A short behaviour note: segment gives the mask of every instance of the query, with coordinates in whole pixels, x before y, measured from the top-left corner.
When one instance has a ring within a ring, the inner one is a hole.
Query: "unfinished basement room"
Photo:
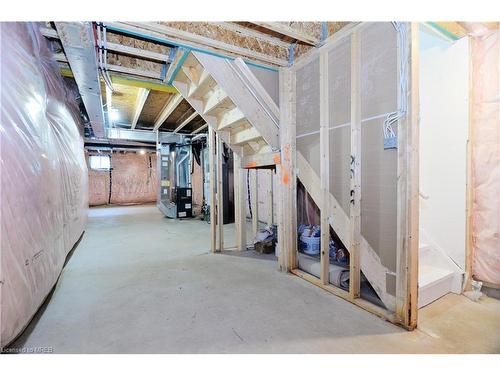
[[[87,13],[38,21],[1,22],[1,208],[0,349],[5,354],[500,354],[500,29],[498,21],[414,21],[402,15],[399,20],[287,21],[278,11],[266,16],[283,21],[245,21],[246,16],[227,18],[214,7],[209,21],[195,15],[179,17],[150,9],[150,17],[100,12],[97,4],[91,19]],[[337,19],[334,10],[317,14],[315,19]],[[336,358],[324,365],[338,371]]]

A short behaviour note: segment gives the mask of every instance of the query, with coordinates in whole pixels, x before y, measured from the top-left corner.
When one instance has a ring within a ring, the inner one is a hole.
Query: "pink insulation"
[[[77,104],[66,99],[73,97],[66,90],[56,64],[47,48],[45,39],[38,31],[39,24],[19,23],[1,23],[1,104],[0,108],[1,162],[1,269],[0,297],[1,302],[0,343],[2,347],[11,341],[23,330],[55,284],[63,266],[66,257],[83,232],[87,215],[87,170],[85,162],[82,139],[79,128],[80,120]]]
[[[120,205],[137,204],[156,202],[157,198],[156,161],[156,153],[141,154],[133,152],[113,152],[111,155],[111,171],[89,169],[89,205],[95,205],[116,204]],[[97,153],[90,153],[91,156]]]
[[[472,39],[472,70],[473,74],[472,127],[471,133],[472,149],[472,182],[473,198],[472,209],[473,253],[473,277],[480,280],[495,284],[500,286],[500,76],[500,31],[496,30],[482,37]]]
[[[155,202],[157,198],[156,159],[156,154],[152,153],[143,155],[132,152],[123,153],[115,152],[112,156],[111,162],[112,170],[111,178],[112,182],[111,187],[111,204],[133,204]]]

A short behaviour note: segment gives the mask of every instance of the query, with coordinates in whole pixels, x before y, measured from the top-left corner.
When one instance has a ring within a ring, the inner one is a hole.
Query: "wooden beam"
[[[223,175],[222,171],[223,145],[222,139],[218,133],[216,133],[217,147],[217,220],[218,244],[217,251],[221,253],[224,249],[224,232],[223,215],[224,211],[223,196]]]
[[[349,290],[350,298],[353,299],[360,297],[360,256],[361,234],[361,81],[360,77],[361,73],[361,48],[360,35],[359,31],[355,31],[351,36],[351,166],[350,189],[349,221],[350,245],[349,253],[350,265],[350,275]]]
[[[195,111],[187,118],[175,129],[173,133],[177,133],[178,132],[182,129],[188,124],[196,117],[198,116],[198,113]]]
[[[191,135],[193,135],[197,134],[209,126],[208,125],[206,122],[205,124],[201,126],[192,132]]]
[[[381,307],[363,299],[359,298],[355,299],[351,299],[348,292],[331,284],[326,285],[321,282],[321,280],[312,275],[298,269],[293,269],[291,273],[310,283],[319,287],[339,297],[352,303],[357,306],[390,322],[394,324],[400,324],[400,323],[395,316],[395,314],[389,312]]]
[[[235,217],[235,228],[236,248],[240,251],[246,250],[246,188],[245,170],[241,168],[241,160],[237,153],[233,153],[234,183],[234,195]]]
[[[164,63],[169,61],[169,57],[166,55],[160,53],[128,46],[110,42],[106,42],[106,49],[115,53],[127,55],[149,60],[156,61]]]
[[[177,94],[169,100],[162,109],[155,121],[153,131],[155,131],[160,128],[160,127],[177,107],[181,102],[183,99],[182,95],[178,94]]]
[[[409,81],[409,106],[407,116],[398,123],[398,156],[397,173],[398,177],[397,192],[397,252],[396,275],[396,315],[402,324],[411,330],[417,326],[418,302],[418,269],[419,225],[419,151],[418,146],[419,138],[419,77],[418,73],[419,67],[419,26],[417,22],[408,23],[409,30],[407,34],[409,39],[410,57],[408,77]]]
[[[280,152],[269,152],[267,153],[262,153],[244,156],[241,161],[243,168],[249,169],[261,167],[269,167],[281,164],[280,163]]]
[[[280,47],[288,49],[290,44],[278,38],[262,32],[239,25],[233,22],[215,22],[215,24],[220,26],[226,29],[237,33],[243,36],[254,38]]]
[[[160,73],[140,69],[130,68],[123,66],[116,65],[112,64],[107,64],[107,70],[137,76],[156,79],[160,80]]]
[[[156,91],[177,94],[178,92],[176,88],[172,86],[164,84],[157,83],[149,81],[135,79],[115,74],[110,74],[111,79],[112,83],[136,87],[144,88]]]
[[[296,134],[295,111],[295,73],[290,69],[282,68],[279,73],[280,97],[280,150],[280,163],[277,167],[279,180],[278,187],[279,191],[278,194],[279,199],[278,204],[278,230],[279,266],[282,271],[289,271],[297,268],[297,230],[296,207],[297,202],[296,187]]]
[[[297,71],[317,58],[319,54],[321,49],[326,49],[330,51],[338,45],[343,40],[350,37],[351,34],[356,30],[361,30],[369,23],[365,22],[351,22],[342,28],[338,31],[328,37],[322,44],[321,48],[312,48],[307,51],[299,56],[295,61],[293,65],[295,71]]]
[[[208,133],[209,173],[209,184],[210,198],[209,196],[210,204],[210,235],[211,241],[210,241],[212,253],[216,252],[216,242],[217,238],[216,223],[216,171],[215,156],[216,152],[215,143],[215,132],[212,127],[209,127]]]
[[[286,60],[278,58],[220,41],[204,36],[199,35],[152,22],[118,22],[109,24],[123,29],[124,28],[133,31],[138,31],[143,34],[150,35],[154,37],[166,39],[172,43],[180,46],[207,51],[205,50],[210,50],[216,53],[220,51],[224,51],[237,56],[243,56],[252,59],[270,64],[281,66],[285,66],[289,63]]]
[[[268,208],[268,213],[267,224],[268,226],[272,226],[274,222],[274,212],[273,191],[273,179],[274,171],[271,169],[267,171],[268,177],[268,182],[267,197],[266,204]]]
[[[329,284],[330,263],[329,256],[330,227],[328,218],[330,205],[329,198],[329,174],[330,170],[329,151],[330,144],[329,139],[329,79],[328,74],[329,70],[328,63],[328,51],[322,50],[320,53],[320,174],[321,182],[322,202],[320,206],[320,214],[321,236],[320,245],[321,251],[320,264],[321,262],[320,275],[321,282],[325,285]]]
[[[132,121],[131,125],[131,129],[135,129],[136,125],[141,113],[148,96],[150,91],[149,89],[141,88],[138,93],[136,101],[136,104]]]
[[[250,183],[251,197],[252,219],[252,230],[253,238],[255,238],[257,234],[259,229],[258,220],[259,215],[258,214],[258,169],[253,169],[248,171],[250,174]]]
[[[319,44],[320,40],[316,38],[305,33],[302,33],[284,24],[277,22],[251,22],[259,26],[278,33],[296,40],[310,45],[315,46]]]

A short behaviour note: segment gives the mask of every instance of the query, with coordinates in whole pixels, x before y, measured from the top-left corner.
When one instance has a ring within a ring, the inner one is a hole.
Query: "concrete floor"
[[[13,347],[52,347],[54,353],[417,353],[472,352],[477,353],[500,352],[500,302],[486,297],[476,304],[462,296],[450,295],[420,310],[419,329],[409,333],[373,315],[292,275],[279,272],[273,256],[258,258],[247,252],[242,257],[235,254],[212,254],[208,253],[209,225],[197,220],[178,221],[164,218],[154,205],[130,207],[99,208],[90,210],[86,233],[64,270],[51,299],[22,336],[14,343]],[[227,247],[235,244],[232,226],[226,225]]]

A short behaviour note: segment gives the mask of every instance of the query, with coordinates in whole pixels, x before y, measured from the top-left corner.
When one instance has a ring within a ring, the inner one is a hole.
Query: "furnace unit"
[[[160,144],[158,148],[159,155],[158,162],[159,190],[158,207],[168,218],[188,218],[192,217],[192,192],[190,176],[190,169],[192,153],[190,145],[173,144]]]

